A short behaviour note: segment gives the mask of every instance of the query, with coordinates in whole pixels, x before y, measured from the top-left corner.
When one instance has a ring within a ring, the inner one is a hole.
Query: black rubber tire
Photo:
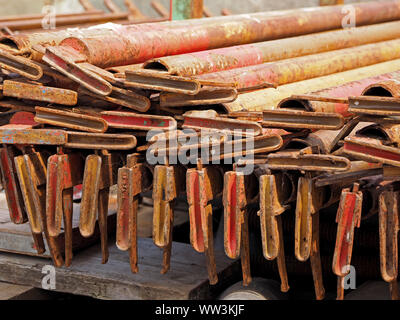
[[[287,300],[285,294],[280,291],[280,285],[277,281],[267,279],[259,278],[253,278],[252,282],[249,286],[245,287],[243,286],[242,282],[238,282],[227,289],[221,294],[218,300]]]

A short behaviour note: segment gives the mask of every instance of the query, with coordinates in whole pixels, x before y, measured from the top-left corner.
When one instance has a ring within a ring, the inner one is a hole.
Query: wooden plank
[[[171,262],[171,270],[165,275],[160,274],[162,259],[162,250],[154,246],[152,239],[139,239],[138,245],[139,255],[139,274],[132,274],[130,270],[128,253],[118,250],[114,244],[110,242],[110,261],[102,266],[101,261],[100,247],[96,246],[80,252],[74,256],[73,265],[69,268],[62,268],[56,269],[56,287],[55,291],[81,295],[102,299],[125,299],[129,300],[144,299],[166,300],[173,299],[212,299],[229,285],[240,279],[240,264],[236,261],[229,260],[223,252],[216,252],[217,269],[220,281],[216,286],[210,286],[208,280],[205,257],[192,249],[189,244],[173,243],[173,250]],[[42,269],[48,262],[40,258],[11,254],[0,254],[0,281],[4,281],[41,288],[42,275]]]
[[[8,252],[35,256],[50,259],[48,247],[45,240],[46,251],[42,254],[38,254],[35,249],[29,224],[17,225],[13,224],[9,218],[8,211],[0,209],[0,252]],[[81,236],[78,226],[79,224],[79,215],[74,213],[73,230],[73,249],[77,250],[85,248],[98,242],[99,240],[99,231],[97,223],[96,225],[95,234],[89,238],[85,238]],[[114,233],[116,222],[116,217],[115,212],[109,211],[108,226],[109,233]],[[59,242],[64,243],[64,234],[62,233],[59,237]],[[74,205],[74,210],[79,209],[79,205]]]
[[[29,255],[40,256],[46,258],[50,258],[48,250],[42,255],[38,255],[36,251],[33,247],[33,243],[29,225],[28,223],[21,225],[15,225],[10,220],[4,192],[0,192],[0,251],[18,253]],[[144,198],[143,203],[139,206],[138,215],[138,237],[148,238],[152,237],[153,210],[152,199]],[[79,204],[74,203],[74,210],[73,220],[74,230],[74,244],[75,248],[87,247],[88,245],[92,244],[98,240],[97,234],[89,243],[87,239],[81,237],[78,230],[79,222]],[[188,208],[185,203],[180,202],[175,212],[174,226],[179,226],[187,222],[189,218],[187,212]],[[116,192],[112,192],[110,197],[109,206],[109,215],[113,215],[116,211],[117,202],[116,201]],[[108,228],[111,234],[115,234],[115,217],[110,219]]]
[[[32,233],[30,232],[30,228],[28,224],[18,225],[13,224],[10,220],[8,210],[0,209],[0,251],[8,252],[21,253],[29,255],[33,255],[38,256],[37,252],[34,248],[34,243],[32,237]],[[44,253],[43,255],[39,255],[45,258],[51,258],[48,254]],[[46,252],[49,251],[46,243]]]
[[[10,219],[3,191],[0,195],[0,252],[8,252],[35,256],[39,256],[44,258],[51,259],[46,241],[45,240],[46,252],[42,254],[38,254],[34,246],[29,224],[15,225]],[[99,238],[99,232],[97,224],[96,226],[95,234],[89,238],[85,238],[80,235],[79,228],[79,222],[80,204],[74,203],[73,208],[74,212],[73,219],[73,246],[74,250],[85,248],[98,242]],[[116,194],[110,195],[109,208],[108,229],[112,234],[115,229],[116,219],[115,215],[116,209]],[[65,235],[61,234],[59,239],[60,243],[63,243]]]

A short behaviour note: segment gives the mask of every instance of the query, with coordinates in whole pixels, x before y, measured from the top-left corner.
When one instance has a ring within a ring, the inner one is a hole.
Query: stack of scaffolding
[[[108,261],[107,220],[109,189],[118,185],[117,247],[130,252],[131,272],[138,272],[137,213],[140,197],[145,192],[152,191],[154,207],[153,238],[155,245],[163,249],[163,274],[168,271],[171,258],[174,205],[179,196],[185,195],[189,204],[190,240],[195,251],[206,253],[210,284],[218,282],[213,246],[213,201],[221,198],[224,206],[224,242],[226,255],[233,259],[241,258],[244,285],[251,283],[249,232],[256,232],[247,221],[257,215],[263,254],[266,260],[276,260],[284,293],[289,290],[284,244],[294,233],[294,254],[298,261],[310,260],[317,300],[325,297],[319,246],[319,210],[338,203],[336,244],[330,262],[338,279],[338,299],[343,298],[342,280],[349,273],[355,230],[363,219],[373,222],[379,232],[381,275],[391,285],[392,299],[397,299],[399,170],[400,162],[400,0],[354,4],[356,27],[343,29],[342,6],[333,6],[159,23],[114,23],[44,32],[27,32],[5,35],[0,40],[0,125],[0,166],[12,221],[17,224],[29,222],[38,252],[43,252],[45,239],[56,267],[72,264],[72,202],[79,196],[73,191],[81,188],[79,226],[81,236],[92,237],[97,220],[101,235],[103,263]],[[295,224],[290,228],[283,228],[281,220],[291,205],[295,210]],[[64,225],[64,242],[58,241]]]

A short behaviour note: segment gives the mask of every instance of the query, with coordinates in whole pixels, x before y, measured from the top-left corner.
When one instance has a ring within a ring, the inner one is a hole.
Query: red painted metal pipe
[[[400,22],[397,21],[349,29],[338,30],[302,36],[237,46],[197,52],[179,55],[158,58],[147,61],[144,65],[144,69],[152,69],[160,71],[166,71],[170,74],[182,76],[192,76],[238,68],[291,58],[357,46],[370,43],[395,39],[400,37]]]
[[[356,47],[338,50],[280,61],[224,71],[215,73],[205,74],[194,78],[201,80],[210,80],[220,82],[229,82],[236,83],[238,89],[243,89],[257,87],[267,83],[271,83],[277,86],[345,71],[400,58],[400,40],[390,40]]]
[[[134,26],[121,26],[100,34],[100,31],[96,37],[72,37],[65,40],[60,44],[70,46],[86,56],[88,62],[100,67],[108,67],[140,63],[156,57],[186,53],[281,38],[340,28],[345,14],[342,13],[342,6],[299,9],[278,14],[261,13],[215,18],[192,19],[179,22],[166,22],[158,24],[145,24]],[[354,4],[357,24],[363,25],[395,20],[400,18],[400,1],[385,1]]]
[[[11,52],[18,52],[18,56],[22,54],[26,57],[31,58],[40,62],[41,60],[41,55],[32,55],[32,48],[37,45],[46,46],[54,46],[59,45],[61,41],[69,37],[80,35],[80,37],[94,37],[99,34],[103,33],[112,32],[111,30],[117,29],[122,25],[115,23],[109,23],[105,25],[103,24],[93,26],[93,22],[82,24],[82,22],[77,25],[69,25],[67,29],[61,27],[53,31],[39,29],[31,30],[27,30],[23,33],[11,35],[0,35],[0,49],[4,49]],[[164,21],[166,19],[158,19],[145,18],[132,21],[129,21],[129,25],[133,26],[139,24]],[[68,28],[77,27],[69,30]],[[115,22],[121,22],[119,20]]]

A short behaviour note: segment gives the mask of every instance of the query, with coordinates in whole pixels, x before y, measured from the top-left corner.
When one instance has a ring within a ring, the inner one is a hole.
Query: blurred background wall
[[[318,5],[319,0],[204,0],[205,5],[216,15],[220,14],[221,9],[226,8],[235,13],[247,13],[260,11],[273,10],[312,6]],[[43,5],[53,2],[55,3],[57,12],[78,12],[82,10],[78,0],[0,0],[0,15],[7,15],[33,13],[40,13],[42,9]],[[134,2],[143,13],[149,16],[158,17],[157,13],[151,8],[150,4],[151,0],[134,0]],[[97,8],[106,10],[102,0],[90,0]],[[169,6],[169,0],[157,0],[168,8]],[[124,9],[123,0],[114,0],[114,2]],[[344,3],[363,2],[355,0],[348,0]]]

